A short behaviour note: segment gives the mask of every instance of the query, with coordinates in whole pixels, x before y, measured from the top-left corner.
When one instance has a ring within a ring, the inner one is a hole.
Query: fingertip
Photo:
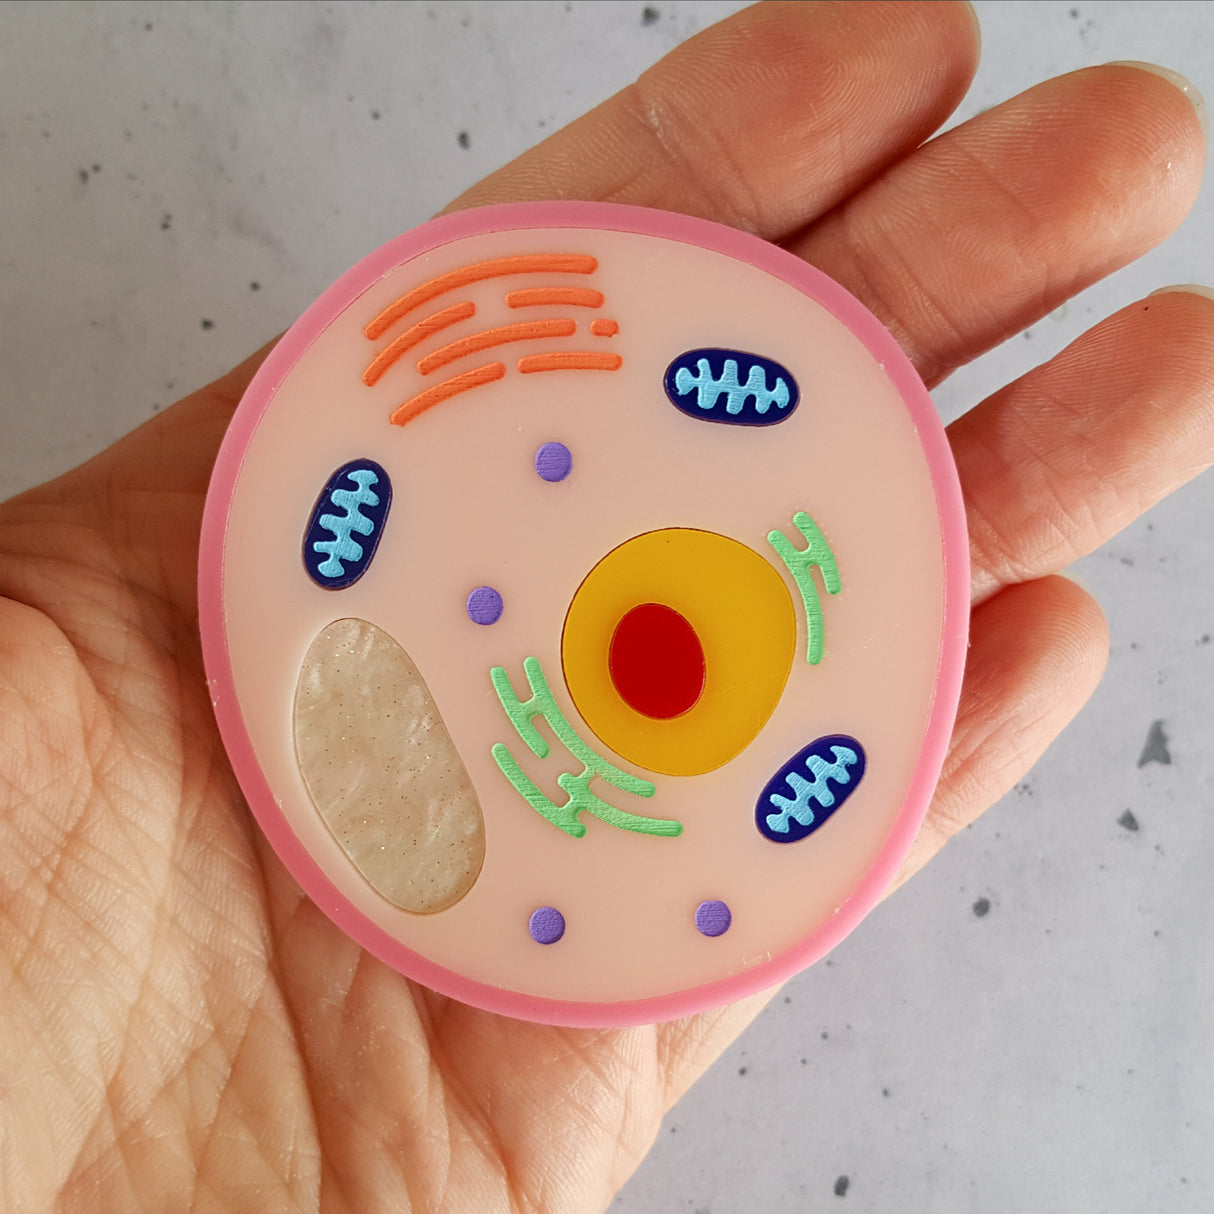
[[[988,639],[989,651],[985,658],[1006,677],[1009,670],[1020,670],[1025,675],[1025,684],[1050,702],[1051,711],[1062,710],[1062,724],[1071,719],[1097,686],[1107,661],[1110,641],[1109,625],[1101,605],[1072,568],[1062,572],[1006,587],[975,610],[983,618],[974,624]],[[1024,629],[1025,619],[1036,619],[1036,629]]]
[[[1071,576],[1054,575],[1008,587],[973,610],[971,644],[956,724],[938,788],[922,828],[894,884],[898,884],[924,864],[951,837],[969,825],[1017,783],[1083,707],[1097,687],[1107,663],[1110,633],[1100,604]]]
[[[1040,580],[1045,583],[1055,582],[1058,601],[1054,622],[1059,630],[1060,649],[1065,652],[1069,646],[1071,663],[1077,668],[1086,667],[1089,673],[1089,687],[1084,700],[1094,691],[1107,664],[1110,647],[1110,628],[1103,608],[1083,577],[1071,567],[1051,577]]]
[[[957,0],[955,7],[963,10],[968,23],[969,32],[974,52],[975,64],[981,56],[982,40],[981,24],[976,9],[970,0]]]
[[[1202,94],[1190,80],[1175,70],[1148,61],[1113,61],[1105,66],[1130,68],[1147,73],[1165,81],[1182,94],[1194,109],[1203,137],[1203,141],[1207,147],[1209,143],[1210,124],[1209,112]]]

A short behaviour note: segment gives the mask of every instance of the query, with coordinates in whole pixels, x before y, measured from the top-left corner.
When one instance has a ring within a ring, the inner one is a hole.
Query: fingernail
[[[1150,292],[1151,296],[1177,292],[1192,293],[1209,299],[1214,300],[1214,287],[1198,284],[1177,284],[1162,287]]]
[[[1124,66],[1138,69],[1160,77],[1174,86],[1188,99],[1195,109],[1206,143],[1209,144],[1210,126],[1209,113],[1201,93],[1185,76],[1171,69],[1153,63],[1142,61],[1114,61],[1107,66]]]

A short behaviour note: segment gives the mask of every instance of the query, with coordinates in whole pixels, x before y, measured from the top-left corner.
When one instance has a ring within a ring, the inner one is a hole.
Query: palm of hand
[[[7,1190],[15,1209],[169,1208],[185,1194],[214,1209],[589,1209],[603,1205],[644,1154],[664,1110],[758,1009],[758,1001],[670,1025],[599,1032],[545,1028],[478,1013],[408,983],[350,943],[304,898],[251,824],[214,728],[197,645],[194,573],[202,498],[218,441],[256,359],[65,478],[10,503],[0,514],[0,887]],[[1200,166],[1196,121],[1170,85],[1132,69],[1104,69],[1033,91],[940,141],[941,149],[913,150],[955,105],[975,55],[968,16],[949,9],[837,14],[771,8],[748,12],[681,49],[642,83],[488,181],[460,204],[573,194],[688,210],[751,227],[804,255],[851,288],[894,329],[929,382],[1167,233],[1188,204]],[[1086,594],[1053,574],[1209,460],[1214,441],[1214,308],[1197,296],[1175,293],[1125,311],[955,425],[951,435],[970,509],[975,575],[973,646],[953,751],[911,869],[1014,782],[1088,695],[1103,663],[1103,622]],[[815,58],[843,64],[884,85],[858,109],[792,83]],[[1099,195],[1078,167],[1060,186],[1055,178],[1076,154],[1041,117],[1047,103],[1084,114],[1084,166],[1118,182]],[[737,149],[736,175],[708,190],[685,167],[712,142]],[[1158,153],[1113,144],[1102,110],[1114,102],[1121,122],[1152,131]],[[742,74],[710,102],[691,78],[726,55]],[[1141,217],[1110,234],[1076,235],[1102,205],[1120,214],[1133,201]],[[1029,112],[1041,125],[1009,150],[998,137]],[[1154,155],[1182,166],[1162,188],[1150,174]],[[772,65],[757,97],[745,63]],[[958,237],[989,229],[983,258]],[[1145,398],[1167,401],[1167,417],[1134,407]],[[910,69],[930,51],[933,79]]]
[[[107,1194],[105,1208],[166,1207],[181,1193],[241,1190],[250,1209],[314,1207],[322,1185],[336,1208],[437,1208],[441,1201],[483,1209],[562,1191],[603,1196],[644,1149],[662,1112],[671,1052],[684,1051],[695,1033],[677,1025],[605,1034],[542,1028],[481,1014],[408,983],[347,940],[303,897],[251,825],[214,727],[195,634],[191,537],[197,532],[210,460],[180,456],[188,447],[212,453],[240,391],[221,381],[55,486],[9,504],[0,541],[23,571],[5,587],[0,719],[3,723],[5,910],[0,936],[6,968],[5,1039],[13,1153],[31,1161],[30,1208],[44,1208],[56,1192],[85,1203],[95,1191]],[[568,1112],[553,1116],[554,1092],[569,1097]]]

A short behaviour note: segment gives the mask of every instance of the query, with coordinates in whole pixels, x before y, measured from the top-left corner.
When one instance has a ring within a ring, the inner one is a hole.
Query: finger
[[[978,62],[977,26],[968,3],[849,4],[845,3],[767,3],[749,8],[681,45],[631,86],[460,196],[448,210],[494,203],[567,198],[614,201],[697,214],[776,238],[798,228],[926,138],[949,115],[966,90]],[[222,379],[159,417],[148,427],[153,437],[185,420],[209,430],[214,441],[187,444],[202,457],[191,464],[190,481],[205,477],[224,424],[270,346]]]
[[[924,145],[788,246],[857,294],[895,334],[928,385],[1051,310],[1084,287],[1153,247],[1176,227],[1196,198],[1204,155],[1204,139],[1197,111],[1184,92],[1159,76],[1131,66],[1113,65],[1073,73],[1037,86]]]
[[[998,392],[950,426],[949,435],[967,505],[974,597],[981,600],[1007,584],[1036,578],[1061,569],[1098,546],[1163,497],[1214,462],[1214,300],[1189,291],[1173,291],[1148,297],[1099,324],[1050,361]]]
[[[921,830],[891,889],[922,867],[945,843],[1015,785],[1085,703],[1098,684],[1107,659],[1108,633],[1102,612],[1090,595],[1066,578],[1052,577],[1008,588],[973,611],[971,641],[957,719],[938,787]]]
[[[461,196],[449,209],[515,201],[568,198],[626,203],[692,214],[779,239],[823,212],[931,134],[946,119],[965,92],[978,62],[978,28],[968,4],[766,3],[749,8],[683,44],[624,90]]]

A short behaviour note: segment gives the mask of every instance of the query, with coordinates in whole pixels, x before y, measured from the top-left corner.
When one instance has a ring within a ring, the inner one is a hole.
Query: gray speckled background
[[[1214,829],[1214,532],[1214,479],[1206,478],[1170,500],[1076,570],[1107,608],[1114,639],[1109,673],[1092,704],[1028,779],[818,966],[795,981],[669,1117],[654,1151],[612,1208],[619,1214],[744,1214],[788,1211],[1175,1214],[1214,1210]],[[0,9],[0,496],[67,468],[279,332],[338,274],[373,247],[429,215],[464,186],[621,86],[680,40],[739,6],[732,3],[495,4],[4,4]],[[1206,3],[978,3],[987,54],[962,118],[1054,72],[1114,59],[1154,59],[1180,69],[1214,95],[1214,5]],[[1173,241],[957,375],[935,394],[947,417],[1057,350],[1098,317],[1165,282],[1214,280],[1214,187],[1207,185],[1196,210]]]

